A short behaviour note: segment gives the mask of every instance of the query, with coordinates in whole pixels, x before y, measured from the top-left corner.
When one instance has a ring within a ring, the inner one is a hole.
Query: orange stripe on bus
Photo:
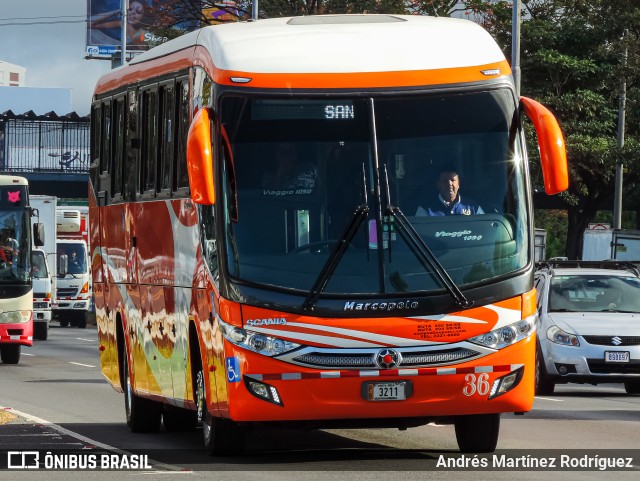
[[[451,84],[483,81],[502,77],[512,74],[507,60],[497,63],[477,66],[426,70],[376,72],[330,73],[262,73],[219,70],[214,71],[213,79],[217,84],[238,86],[243,85],[254,88],[289,88],[296,89],[319,88],[330,89],[401,87]],[[233,78],[250,79],[252,81],[242,84],[231,80]],[[498,74],[486,75],[481,71],[491,71],[496,69]]]

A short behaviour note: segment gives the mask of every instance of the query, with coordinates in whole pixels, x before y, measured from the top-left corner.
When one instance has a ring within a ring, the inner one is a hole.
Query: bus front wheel
[[[243,449],[244,443],[244,434],[241,428],[234,421],[227,419],[215,417],[209,412],[206,401],[206,385],[204,379],[204,372],[199,368],[196,378],[196,388],[197,410],[198,418],[201,422],[203,433],[203,438],[205,447],[212,455],[233,454],[237,454]]]
[[[495,451],[498,439],[500,424],[500,414],[482,414],[480,415],[471,415],[457,416],[454,421],[456,437],[460,451],[467,453],[471,452],[484,453]]]
[[[18,364],[20,359],[21,351],[21,345],[17,344],[8,344],[0,347],[0,358],[4,364]]]

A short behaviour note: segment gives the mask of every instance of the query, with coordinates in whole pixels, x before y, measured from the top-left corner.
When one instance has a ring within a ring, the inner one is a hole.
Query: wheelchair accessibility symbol
[[[226,359],[225,365],[226,363],[227,378],[228,382],[234,383],[236,382],[240,382],[241,376],[240,370],[239,361],[237,357],[230,357]]]

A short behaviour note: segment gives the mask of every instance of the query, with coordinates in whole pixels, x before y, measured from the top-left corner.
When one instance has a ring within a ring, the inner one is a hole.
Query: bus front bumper
[[[475,360],[459,364],[429,368],[370,371],[317,371],[287,364],[227,345],[227,365],[218,370],[226,379],[216,376],[216,383],[226,382],[227,399],[219,399],[210,406],[211,411],[239,422],[347,420],[366,419],[372,420],[422,418],[435,419],[461,415],[528,411],[533,407],[535,366],[535,335],[516,344]],[[400,389],[400,399],[373,400],[379,387],[381,391]],[[229,357],[237,359],[238,372],[230,372],[228,367]]]

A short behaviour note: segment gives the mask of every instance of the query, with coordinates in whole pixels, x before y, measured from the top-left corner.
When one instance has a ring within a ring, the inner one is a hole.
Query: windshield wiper
[[[467,299],[431,250],[403,213],[400,208],[392,205],[390,199],[389,184],[386,164],[383,168],[387,191],[386,192],[387,202],[386,215],[394,218],[405,233],[408,241],[415,249],[420,256],[433,270],[451,296],[457,306],[464,308],[469,308],[474,304]]]
[[[312,311],[320,295],[325,288],[356,233],[364,220],[368,218],[369,208],[367,204],[366,179],[365,167],[363,163],[362,176],[363,184],[363,203],[357,207],[353,214],[344,231],[335,244],[327,260],[323,266],[313,286],[309,292],[302,306],[303,311]]]

